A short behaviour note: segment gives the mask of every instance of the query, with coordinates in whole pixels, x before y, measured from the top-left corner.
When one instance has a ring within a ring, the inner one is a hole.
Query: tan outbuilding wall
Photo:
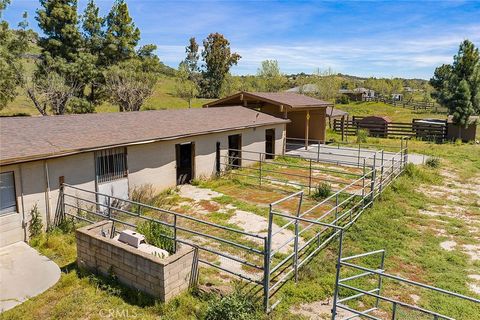
[[[95,191],[95,163],[94,152],[86,152],[78,154],[45,160],[34,161],[0,167],[0,172],[14,171],[15,185],[17,201],[17,212],[0,216],[0,246],[28,239],[28,227],[22,229],[22,221],[29,222],[31,209],[36,204],[41,215],[44,227],[53,222],[57,205],[61,176],[66,183],[87,190]],[[127,151],[128,182],[130,192],[137,186],[151,184],[158,190],[176,186],[176,161],[175,144],[187,142],[195,142],[194,178],[211,177],[216,172],[216,143],[220,141],[222,160],[220,164],[224,165],[228,151],[228,135],[242,134],[242,151],[265,152],[265,129],[275,129],[275,153],[279,155],[284,153],[285,124],[272,125],[196,136],[187,138],[128,146]],[[87,195],[83,193],[77,195],[83,197]],[[254,154],[247,154],[255,159]]]
[[[310,117],[308,126],[309,128],[308,139],[316,140],[325,141],[326,133],[326,115],[325,108],[321,108],[323,109],[305,111],[307,110],[295,111],[290,111],[287,116],[291,121],[291,123],[287,124],[287,137],[292,138],[296,138],[303,139],[307,136],[305,135],[307,123],[307,111]]]

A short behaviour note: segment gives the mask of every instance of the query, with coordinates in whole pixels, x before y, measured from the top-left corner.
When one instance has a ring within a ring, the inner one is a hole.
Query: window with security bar
[[[128,173],[127,168],[127,157],[126,148],[114,148],[98,151],[95,154],[95,158],[97,181],[99,183],[107,182],[117,180],[122,178],[127,177]]]

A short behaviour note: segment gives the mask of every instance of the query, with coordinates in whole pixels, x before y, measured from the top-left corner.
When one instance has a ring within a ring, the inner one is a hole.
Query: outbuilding
[[[70,185],[126,199],[135,188],[148,184],[159,190],[190,182],[193,179],[212,176],[230,164],[220,159],[230,159],[227,155],[241,156],[242,151],[268,152],[277,155],[284,154],[285,128],[289,121],[255,110],[237,106],[225,108],[171,110],[73,115],[42,117],[13,117],[0,119],[1,142],[0,147],[0,227],[1,231],[0,246],[27,239],[27,226],[30,210],[36,205],[46,226],[51,225],[61,184],[65,182]]]
[[[465,142],[472,141],[476,141],[477,127],[480,122],[480,116],[470,116],[467,122],[467,126],[460,126],[455,124],[453,120],[453,116],[449,115],[447,119],[447,140],[453,140],[460,139]]]
[[[287,125],[286,132],[288,138],[292,138],[301,139],[306,141],[313,140],[325,141],[326,135],[326,111],[327,107],[333,107],[332,103],[324,101],[304,95],[291,92],[240,92],[233,95],[205,104],[204,108],[232,106],[238,105],[261,111],[275,116],[291,120]]]

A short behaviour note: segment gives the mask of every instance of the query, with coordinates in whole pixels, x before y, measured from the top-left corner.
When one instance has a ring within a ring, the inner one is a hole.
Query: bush
[[[426,160],[425,165],[431,168],[439,168],[440,166],[440,158],[436,157],[431,157]]]
[[[369,131],[365,129],[359,129],[357,133],[357,143],[365,143],[367,142],[367,138],[369,135]]]
[[[332,193],[332,189],[330,184],[325,182],[322,182],[318,184],[318,185],[315,189],[314,193],[313,194],[313,198],[318,199],[316,200],[324,199],[331,195]]]
[[[41,216],[36,203],[31,210],[30,213],[31,218],[30,221],[29,228],[30,238],[32,238],[38,236],[42,233],[43,227]]]
[[[336,103],[341,104],[346,104],[350,103],[350,100],[348,96],[343,94],[344,95],[339,96],[336,100]]]
[[[172,254],[174,253],[175,243],[173,239],[173,228],[153,221],[146,221],[137,225],[137,231],[145,236],[147,242],[152,245],[165,250]]]
[[[243,294],[236,290],[235,292],[220,299],[215,299],[209,302],[204,320],[251,320],[259,318],[258,309],[252,298]]]

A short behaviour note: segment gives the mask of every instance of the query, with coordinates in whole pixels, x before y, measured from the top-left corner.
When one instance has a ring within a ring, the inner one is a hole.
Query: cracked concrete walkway
[[[55,284],[60,279],[60,268],[52,261],[39,253],[24,242],[18,242],[13,244],[0,248],[0,312],[10,309],[43,292]]]

